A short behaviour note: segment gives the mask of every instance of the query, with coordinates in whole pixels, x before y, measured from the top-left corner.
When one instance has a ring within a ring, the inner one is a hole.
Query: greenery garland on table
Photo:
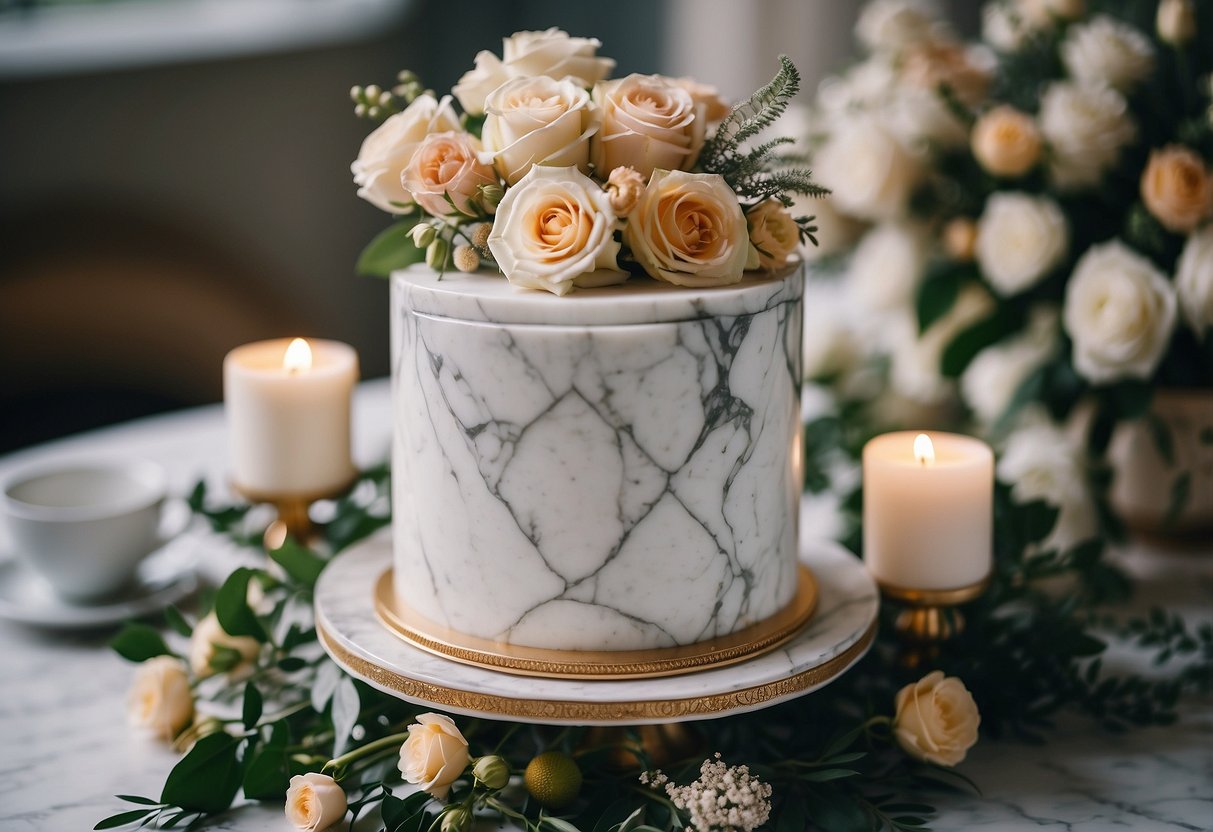
[[[1060,555],[1023,556],[1050,532],[1057,512],[1043,503],[1015,506],[1003,490],[996,495],[996,568],[988,594],[966,608],[970,627],[945,647],[928,676],[902,668],[887,620],[870,653],[845,676],[810,696],[757,712],[699,724],[705,750],[670,762],[651,759],[633,731],[616,738],[582,727],[551,728],[467,718],[454,721],[384,694],[345,675],[319,648],[312,613],[312,588],[328,558],[388,523],[388,469],[366,471],[350,495],[334,504],[321,542],[311,549],[291,540],[267,553],[266,568],[238,568],[222,583],[197,622],[171,607],[165,616],[170,638],[147,624],[129,624],[112,642],[119,655],[140,663],[130,700],[131,718],[186,753],[168,774],[159,798],[119,795],[131,807],[100,821],[97,830],[132,825],[193,828],[245,801],[287,801],[287,817],[301,829],[322,829],[346,815],[374,816],[386,832],[464,832],[474,813],[511,821],[531,832],[637,832],[738,829],[918,830],[926,827],[935,811],[928,795],[941,788],[977,788],[952,768],[976,738],[976,705],[983,734],[1041,740],[1053,717],[1065,709],[1083,711],[1109,730],[1172,722],[1178,700],[1186,691],[1213,689],[1213,626],[1205,622],[1193,631],[1177,616],[1157,609],[1145,618],[1119,619],[1109,601],[1124,598],[1129,580],[1103,561],[1097,543]],[[248,505],[214,505],[200,482],[189,501],[215,530],[246,546],[262,545]],[[1162,678],[1109,673],[1100,661],[1110,638],[1136,645],[1171,670]],[[1078,589],[1060,601],[1038,588],[1042,579],[1071,578]],[[939,700],[954,706],[959,717],[932,721]],[[719,811],[704,813],[704,794],[725,798]],[[904,706],[917,699],[928,716],[924,725]],[[621,771],[620,752],[637,764]],[[424,789],[403,787],[402,773]],[[929,733],[935,742],[927,752],[920,741]],[[175,649],[178,638],[190,640],[188,650]]]

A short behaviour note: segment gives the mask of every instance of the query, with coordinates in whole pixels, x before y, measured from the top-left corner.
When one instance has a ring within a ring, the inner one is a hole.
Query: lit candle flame
[[[284,355],[283,366],[287,373],[292,375],[310,370],[312,363],[312,352],[308,343],[303,338],[295,338],[290,343]]]
[[[913,448],[915,459],[920,465],[927,466],[934,464],[935,460],[935,454],[932,441],[928,435],[924,434],[918,434],[915,439]]]

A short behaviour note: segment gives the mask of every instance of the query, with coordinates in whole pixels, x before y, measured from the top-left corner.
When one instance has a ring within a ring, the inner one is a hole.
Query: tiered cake
[[[547,650],[635,651],[684,646],[720,638],[768,620],[788,606],[797,590],[797,523],[801,473],[799,409],[802,273],[798,264],[775,276],[750,274],[733,286],[694,290],[638,278],[621,287],[582,290],[566,297],[518,289],[494,273],[439,275],[421,266],[399,271],[392,278],[394,586],[396,597],[417,631],[449,644],[465,640]]]

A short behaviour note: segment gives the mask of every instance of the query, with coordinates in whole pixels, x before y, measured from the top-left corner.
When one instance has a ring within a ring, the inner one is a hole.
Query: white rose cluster
[[[1096,186],[1107,171],[1117,164],[1125,147],[1136,138],[1137,130],[1123,95],[1112,87],[1083,85],[1061,80],[1049,85],[1042,94],[1038,119],[1041,131],[1050,149],[1048,171],[1052,183],[1062,191],[1082,190]]]
[[[1060,264],[1068,249],[1068,225],[1061,208],[1051,198],[1016,192],[999,192],[991,196],[979,221],[976,245],[976,257],[986,279],[1001,296],[1012,296],[1029,289]]]
[[[1153,47],[1144,33],[1127,24],[1104,15],[1100,15],[1087,22],[1069,28],[1061,48],[1061,56],[1070,76],[1083,85],[1108,85],[1122,92],[1128,92],[1152,72],[1154,64]]]

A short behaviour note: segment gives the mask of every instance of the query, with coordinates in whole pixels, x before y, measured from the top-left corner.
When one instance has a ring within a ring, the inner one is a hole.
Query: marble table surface
[[[157,795],[175,756],[165,746],[131,732],[125,725],[124,702],[132,668],[105,648],[109,633],[52,634],[0,621],[0,831],[33,832],[91,829],[97,820],[123,808],[111,795],[122,793]],[[1038,746],[982,740],[960,769],[983,788],[984,796],[942,795],[933,798],[942,811],[932,826],[940,830],[1047,828],[1079,832],[1123,828],[1146,830],[1213,830],[1213,700],[1197,699],[1184,702],[1179,724],[1113,736],[1098,731],[1082,718],[1063,719],[1048,745]],[[0,458],[0,479],[32,460],[143,456],[167,466],[173,491],[183,496],[200,475],[220,486],[224,467],[224,427],[220,408],[207,407],[96,431]],[[1166,603],[1192,616],[1213,620],[1213,540],[1188,551],[1168,551],[1141,543],[1118,555],[1140,581],[1136,606]],[[355,406],[355,457],[361,465],[386,458],[389,438],[387,384],[375,381],[361,386]],[[245,831],[290,829],[279,806],[246,806],[217,819],[208,829]],[[203,577],[214,582],[241,556],[219,545],[198,553]],[[1124,651],[1109,658],[1130,667],[1144,667],[1140,657]],[[7,532],[0,528],[0,558],[9,557]]]

